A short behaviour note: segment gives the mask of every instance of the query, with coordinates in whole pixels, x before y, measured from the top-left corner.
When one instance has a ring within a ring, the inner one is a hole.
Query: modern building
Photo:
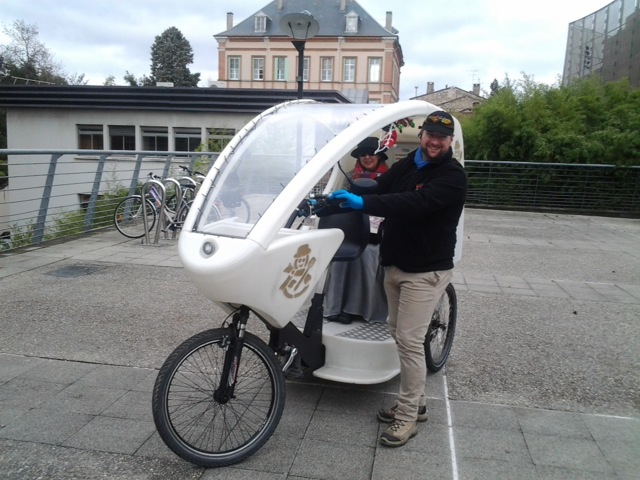
[[[444,110],[456,115],[471,114],[476,107],[486,100],[480,94],[480,83],[473,84],[473,91],[467,91],[458,87],[448,86],[442,89],[435,90],[434,82],[427,82],[427,90],[425,94],[414,97],[412,99],[422,100],[437,105]]]
[[[615,0],[595,12],[569,24],[567,45],[562,84],[568,86],[573,80],[597,74],[607,82],[627,78],[632,86],[640,88],[640,2],[636,0]]]
[[[303,13],[311,16],[319,23],[317,34],[305,42],[304,48],[302,81],[304,89],[338,91],[355,103],[395,103],[399,98],[400,70],[404,63],[398,32],[392,27],[392,12],[387,12],[384,26],[380,24],[355,0],[273,0],[253,15],[234,25],[233,13],[227,13],[227,30],[214,36],[218,43],[219,78],[217,83],[220,87],[246,89],[278,89],[297,90],[299,51],[293,46],[291,36],[281,29],[280,22],[283,17],[290,14]]]

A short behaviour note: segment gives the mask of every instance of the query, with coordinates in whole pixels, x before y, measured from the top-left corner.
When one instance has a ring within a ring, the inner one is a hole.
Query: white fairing
[[[342,231],[335,229],[325,230],[284,228],[287,221],[300,202],[312,192],[327,193],[343,182],[342,173],[333,166],[342,159],[346,165],[352,160],[349,154],[358,142],[368,136],[382,137],[382,128],[400,119],[414,117],[417,128],[425,116],[439,108],[422,101],[410,101],[387,105],[363,104],[320,104],[306,99],[278,105],[257,117],[241,130],[221,154],[205,179],[181,232],[179,243],[179,255],[187,273],[206,297],[223,305],[245,304],[259,313],[273,326],[282,327],[288,323],[313,293],[343,238]],[[455,156],[463,163],[463,144],[460,126],[456,122]],[[462,220],[459,229],[456,259],[460,258],[462,234]],[[419,142],[415,128],[415,147]]]

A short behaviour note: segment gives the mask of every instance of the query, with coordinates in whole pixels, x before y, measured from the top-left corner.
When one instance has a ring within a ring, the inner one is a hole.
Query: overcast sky
[[[393,13],[393,26],[398,30],[405,61],[401,71],[400,100],[425,93],[427,82],[432,81],[436,90],[450,86],[471,90],[474,83],[479,83],[486,92],[495,77],[501,84],[507,74],[513,81],[522,78],[522,71],[538,82],[553,85],[562,74],[569,24],[607,5],[609,0],[538,0],[531,2],[508,0],[407,0],[400,2],[385,0],[359,0],[359,4],[384,27],[387,10]],[[226,30],[226,12],[233,12],[235,25],[270,3],[264,0],[0,0],[0,21],[3,27],[9,26],[17,19],[38,26],[40,39],[68,74],[84,74],[90,85],[102,85],[109,75],[114,75],[117,85],[125,85],[123,78],[127,70],[137,77],[150,74],[150,50],[156,36],[171,26],[177,27],[191,44],[194,52],[194,63],[189,66],[191,72],[201,72],[201,87],[217,79],[217,43],[212,36]],[[0,45],[9,43],[8,37],[0,31]],[[315,0],[333,2],[340,0]]]

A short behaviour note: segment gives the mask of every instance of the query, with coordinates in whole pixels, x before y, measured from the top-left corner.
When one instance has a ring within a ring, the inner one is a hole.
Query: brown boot
[[[409,440],[411,438],[417,434],[417,426],[416,422],[397,420],[396,418],[381,436],[379,441],[384,445],[394,447],[405,445]]]

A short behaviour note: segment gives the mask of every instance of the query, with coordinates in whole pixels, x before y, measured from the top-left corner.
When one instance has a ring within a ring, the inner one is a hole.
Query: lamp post
[[[282,17],[279,24],[282,31],[288,36],[292,38],[292,43],[298,52],[298,73],[297,78],[298,86],[297,95],[298,99],[302,99],[303,81],[303,70],[305,42],[316,35],[319,30],[319,23],[309,13],[290,13]]]

